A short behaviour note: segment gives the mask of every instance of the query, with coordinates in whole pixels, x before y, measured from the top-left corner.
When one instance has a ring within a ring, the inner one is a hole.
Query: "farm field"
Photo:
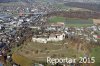
[[[64,22],[65,20],[65,18],[64,17],[54,16],[50,18],[49,17],[48,22],[53,23],[60,22]]]
[[[55,16],[53,17],[52,17],[49,19],[48,20],[49,23],[51,23],[64,22],[66,24],[64,25],[71,27],[69,26],[80,27],[85,27],[93,25],[93,19],[85,19],[73,18],[68,18],[56,16]]]
[[[65,23],[67,27],[68,26],[81,27],[85,27],[93,25],[93,20],[91,19],[85,19],[73,18],[67,18]]]

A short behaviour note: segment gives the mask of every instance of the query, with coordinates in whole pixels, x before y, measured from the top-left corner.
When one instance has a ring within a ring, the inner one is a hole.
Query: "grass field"
[[[69,26],[73,27],[71,26],[78,27],[85,27],[93,25],[93,20],[91,19],[85,19],[73,18],[68,18],[55,16],[53,18],[52,16],[49,20],[48,18],[48,22],[52,23],[63,22],[66,24],[64,25],[71,27]]]
[[[14,54],[13,55],[13,59],[18,63],[22,65],[20,66],[23,66],[24,62],[28,62],[25,64],[28,66],[28,64],[30,64],[32,59],[34,61],[44,61],[42,62],[46,61],[46,60],[48,56],[51,57],[64,58],[65,57],[72,58],[72,57],[76,58],[83,55],[84,52],[82,51],[83,52],[78,52],[76,48],[77,45],[74,43],[73,45],[73,43],[69,41],[70,42],[67,41],[66,43],[66,39],[63,43],[62,41],[60,42],[50,42],[46,44],[37,43],[31,42],[28,43],[22,46],[22,48],[21,48],[17,51],[15,52],[19,54],[20,55]],[[64,44],[67,43],[69,44]],[[31,60],[29,60],[30,58]]]
[[[50,42],[46,44],[37,43],[31,42],[25,44],[14,53],[13,56],[12,55],[14,61],[22,66],[30,66],[33,62],[31,61],[38,61],[43,62],[47,60],[45,59],[49,56],[50,57],[54,57],[61,58],[66,57],[70,58],[74,57],[75,58],[82,57],[85,55],[83,54],[89,51],[85,50],[85,51],[81,49],[79,50],[77,50],[78,44],[74,42],[70,42],[70,41],[65,40],[61,42]],[[94,63],[96,64],[92,66],[99,66],[100,64],[100,47],[95,47],[97,48],[93,48],[90,53],[91,57],[95,57],[96,62]],[[82,44],[79,46],[85,48],[87,45],[86,46],[83,44]]]
[[[66,23],[65,21],[66,26],[70,26],[79,27],[85,27],[93,25],[93,20],[91,19],[83,19],[73,18],[70,18],[66,19]]]
[[[65,23],[68,24],[93,24],[93,20],[91,19],[84,19],[72,18],[67,18]]]
[[[91,53],[91,57],[95,57],[95,66],[100,66],[100,47],[95,47],[97,48],[93,48]]]
[[[65,20],[65,18],[63,17],[54,16],[52,17],[49,19],[48,18],[48,22],[53,23],[60,22],[64,22]]]

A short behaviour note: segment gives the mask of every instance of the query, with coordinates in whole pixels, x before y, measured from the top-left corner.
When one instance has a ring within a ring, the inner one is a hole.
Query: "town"
[[[65,24],[61,22],[54,23],[50,23],[44,22],[47,20],[43,17],[38,20],[40,21],[35,21],[31,19],[36,19],[37,16],[41,17],[41,13],[40,15],[36,14],[38,15],[33,16],[35,15],[31,16],[29,14],[29,17],[23,16],[19,17],[7,16],[7,15],[2,18],[1,18],[0,22],[1,20],[0,29],[0,45],[1,51],[0,55],[1,57],[3,53],[5,56],[3,57],[8,57],[4,59],[9,59],[9,55],[7,55],[7,52],[10,52],[10,48],[16,47],[20,46],[21,43],[22,45],[25,40],[30,38],[33,42],[43,43],[54,42],[63,41],[64,39],[71,40],[84,40],[85,42],[89,42],[91,44],[100,45],[100,37],[99,30],[100,32],[100,27],[99,25],[95,25],[95,23],[93,26],[85,27],[71,27],[65,26]],[[7,19],[9,20],[4,20]]]
[[[100,46],[100,22],[99,18],[93,20],[96,21],[92,25],[88,26],[83,26],[79,27],[75,26],[68,26],[66,22],[66,21],[48,22],[50,18],[57,16],[58,18],[58,16],[53,14],[53,15],[48,16],[48,14],[51,14],[53,12],[58,12],[58,13],[64,10],[65,11],[67,10],[62,9],[54,8],[56,7],[51,7],[52,4],[48,3],[45,5],[39,3],[41,2],[36,2],[34,6],[30,6],[26,8],[26,6],[24,6],[20,7],[21,3],[19,6],[14,7],[9,6],[5,8],[0,6],[0,64],[3,64],[4,66],[8,66],[7,63],[9,63],[13,66],[22,66],[13,61],[12,56],[13,48],[19,47],[23,45],[28,42],[39,43],[41,45],[46,45],[50,43],[63,42],[65,41],[64,45],[69,41],[75,42],[79,41],[80,44],[82,40],[85,44],[87,44],[95,46]],[[38,66],[45,66],[42,64],[38,64]],[[71,10],[69,9],[68,9],[67,12]],[[15,12],[13,13],[15,14],[11,14],[11,13]],[[74,66],[76,65],[72,65],[70,66]],[[36,65],[33,66],[37,66],[37,63]],[[10,14],[8,14],[9,12]],[[65,16],[64,18],[66,18]],[[66,66],[65,64],[64,66]],[[36,6],[38,7],[35,7]],[[16,14],[18,15],[15,15]]]

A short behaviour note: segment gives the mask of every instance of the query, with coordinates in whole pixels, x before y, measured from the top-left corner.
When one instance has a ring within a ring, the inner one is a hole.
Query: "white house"
[[[57,41],[61,41],[65,39],[65,34],[63,33],[61,34],[53,34],[48,37],[49,38],[44,38],[42,37],[38,38],[32,37],[32,41],[34,42],[45,43],[49,42],[50,41],[56,42]]]
[[[47,43],[47,42],[46,38],[34,38],[33,36],[32,41],[34,42],[43,43]]]
[[[61,41],[65,39],[65,34],[63,33],[61,34],[57,34],[53,36],[51,34],[47,40],[48,41]]]

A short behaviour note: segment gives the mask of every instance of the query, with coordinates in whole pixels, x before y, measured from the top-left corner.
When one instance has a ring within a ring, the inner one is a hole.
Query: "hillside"
[[[91,10],[100,12],[100,8],[99,10],[100,6],[100,4],[92,3],[85,3],[73,2],[64,3],[66,4],[64,5],[74,7],[83,8]]]
[[[42,1],[55,2],[81,2],[88,3],[86,2],[91,3],[100,3],[100,1],[98,0],[0,0],[1,4],[2,3],[6,2],[4,3],[9,2],[19,2],[17,1],[21,2],[19,1],[28,2],[41,1]]]

